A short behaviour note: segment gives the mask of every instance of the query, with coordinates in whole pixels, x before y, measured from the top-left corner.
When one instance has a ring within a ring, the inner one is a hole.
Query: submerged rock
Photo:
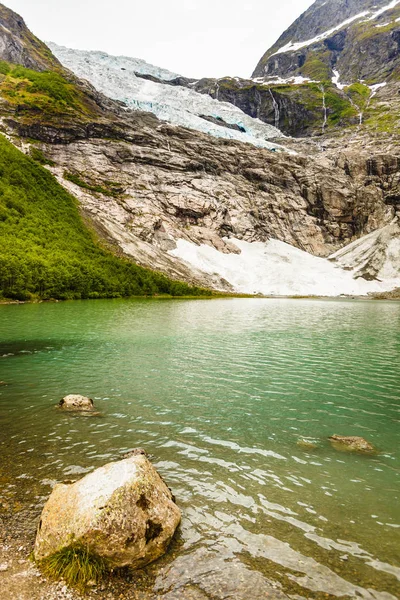
[[[375,447],[363,438],[358,436],[343,436],[335,434],[328,439],[336,446],[352,451],[367,452],[375,452]]]
[[[316,441],[302,438],[297,441],[297,446],[298,446],[305,449],[317,449],[318,447],[318,445]]]
[[[59,403],[60,408],[68,410],[87,411],[94,410],[94,405],[93,400],[87,397],[75,394],[71,394],[64,397]]]
[[[66,548],[87,548],[88,552],[105,560],[109,568],[129,567],[139,568],[155,560],[164,554],[181,520],[180,510],[173,501],[171,492],[146,456],[141,453],[123,460],[105,465],[71,485],[60,484],[55,487],[43,510],[37,533],[34,551],[35,559],[39,562]]]

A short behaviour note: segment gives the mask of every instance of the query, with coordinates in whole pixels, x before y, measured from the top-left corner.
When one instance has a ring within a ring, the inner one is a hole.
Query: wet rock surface
[[[329,438],[330,442],[335,446],[345,448],[351,451],[371,453],[371,452],[375,452],[374,446],[362,437],[356,436],[343,436],[335,434]]]
[[[71,394],[66,396],[59,401],[59,407],[64,410],[81,411],[94,411],[94,405],[93,400],[87,397],[80,395],[75,394]]]

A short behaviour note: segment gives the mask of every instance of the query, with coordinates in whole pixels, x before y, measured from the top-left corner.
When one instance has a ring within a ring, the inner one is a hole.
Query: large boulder
[[[370,453],[376,451],[373,445],[363,438],[358,436],[343,436],[335,434],[328,439],[333,443],[333,445],[339,449],[346,449],[351,451],[366,452]]]
[[[138,454],[117,462],[110,463],[89,474],[75,483],[67,485],[61,484],[56,485],[43,510],[38,528],[34,551],[35,558],[38,562],[50,557],[61,550],[69,548],[84,548],[94,555],[103,558],[110,569],[128,566],[134,568],[139,568],[155,560],[164,554],[181,519],[180,510],[173,501],[171,492],[145,454]]]
[[[94,405],[93,400],[87,397],[80,395],[74,394],[63,397],[59,403],[59,407],[66,410],[85,411],[90,411],[94,410]]]

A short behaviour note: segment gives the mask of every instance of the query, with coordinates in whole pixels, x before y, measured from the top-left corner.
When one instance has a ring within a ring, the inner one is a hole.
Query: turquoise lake
[[[137,447],[144,447],[174,493],[183,513],[182,528],[168,555],[153,566],[153,593],[169,600],[186,597],[247,600],[266,598],[362,598],[368,600],[391,600],[400,597],[400,302],[383,301],[235,299],[201,300],[140,300],[134,299],[0,306],[0,380],[8,385],[0,385],[0,516],[8,511],[27,511],[27,527],[33,530],[38,515],[55,482],[75,479]],[[62,413],[56,406],[62,396],[75,392],[92,397],[101,414],[96,418]],[[327,439],[332,434],[365,436],[377,449],[375,456],[338,451]]]

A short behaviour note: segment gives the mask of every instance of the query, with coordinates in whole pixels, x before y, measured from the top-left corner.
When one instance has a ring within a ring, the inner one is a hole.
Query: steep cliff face
[[[3,60],[14,64],[18,64],[38,71],[61,69],[61,65],[53,55],[47,46],[32,34],[27,28],[23,19],[5,6],[0,4],[0,54]]]
[[[297,137],[320,135],[330,129],[338,127],[351,126],[359,123],[358,111],[345,92],[330,84],[322,84],[318,82],[297,81],[278,83],[272,83],[255,80],[245,80],[237,78],[225,78],[220,80],[203,79],[192,84],[195,90],[239,107],[246,113],[280,129],[284,134]]]
[[[310,77],[321,80],[332,79],[336,70],[340,75],[341,82],[349,84],[364,78],[370,84],[386,81],[391,78],[398,78],[400,65],[400,3],[396,0],[331,0],[327,2],[317,0],[278,40],[262,57],[255,70],[253,76],[262,78],[298,76]]]

